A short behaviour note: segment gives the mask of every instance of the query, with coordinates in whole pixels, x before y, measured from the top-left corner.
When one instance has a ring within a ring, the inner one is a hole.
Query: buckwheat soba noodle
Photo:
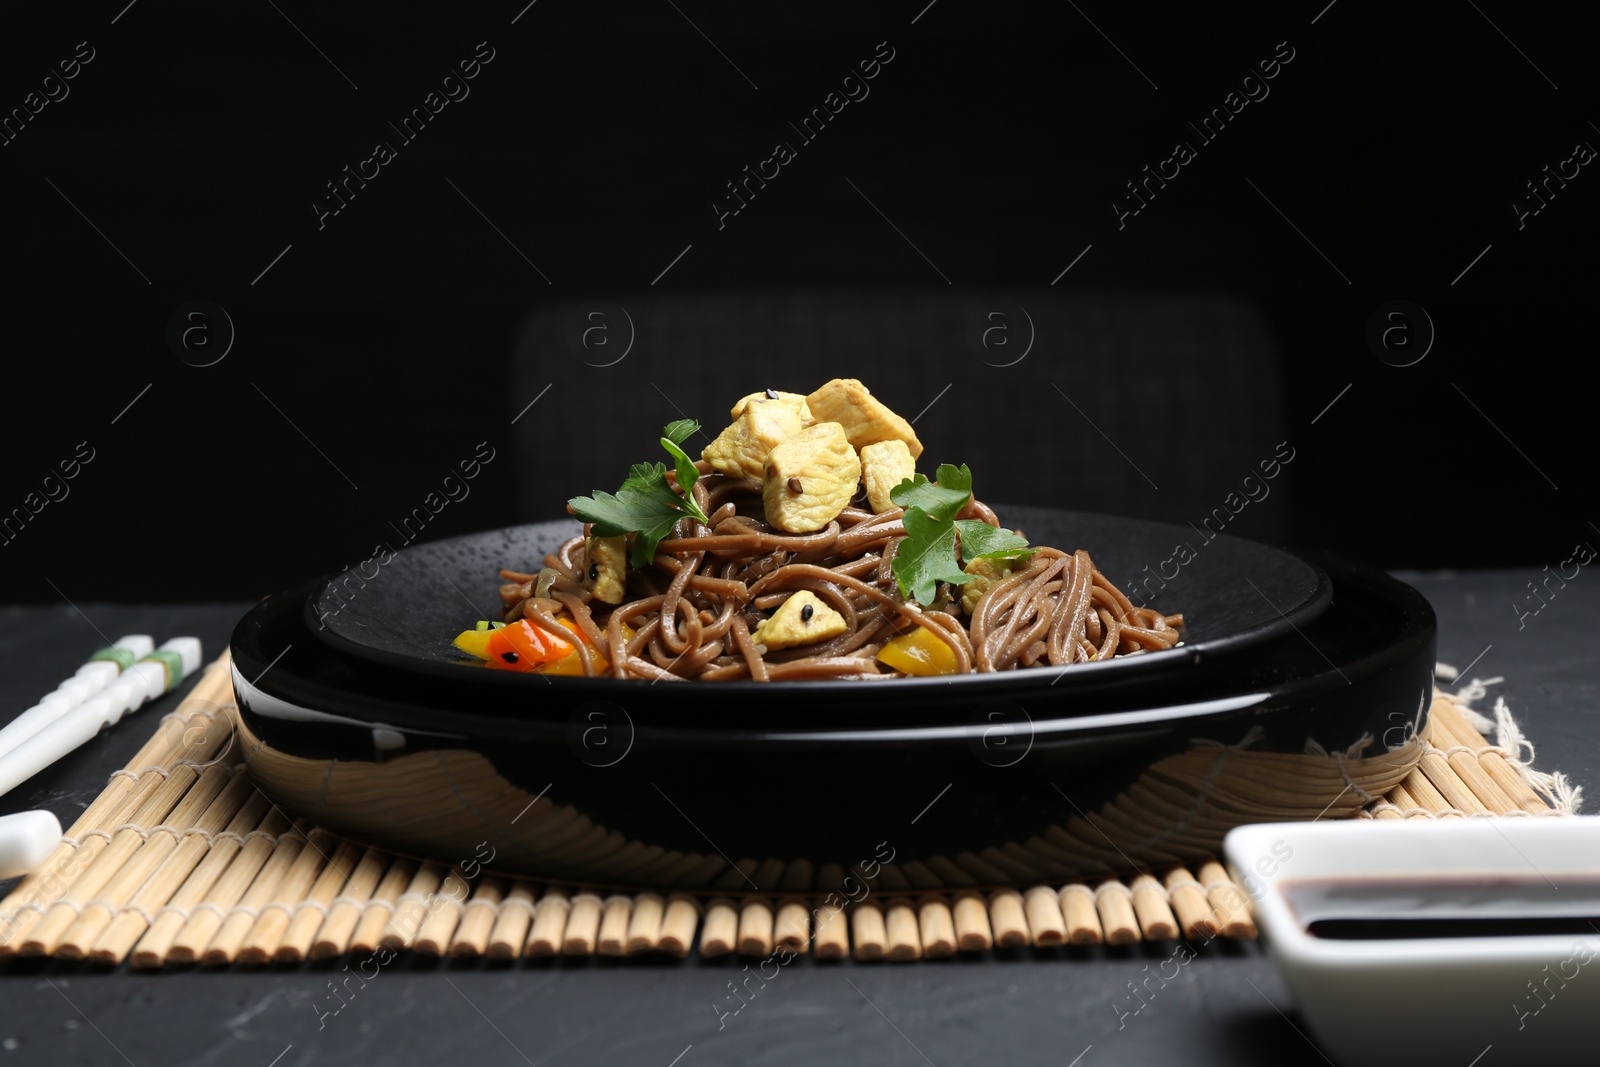
[[[1181,640],[1182,617],[1136,606],[1094,566],[1089,553],[1036,545],[980,556],[981,535],[1010,535],[1009,545],[1026,545],[1019,531],[1004,531],[995,512],[968,493],[947,492],[945,510],[914,494],[971,479],[965,468],[940,467],[938,483],[913,473],[921,446],[907,425],[852,380],[835,380],[808,396],[769,391],[748,396],[734,407],[735,423],[695,460],[656,472],[654,493],[693,513],[657,526],[655,550],[642,560],[636,531],[623,532],[614,514],[598,510],[616,497],[574,498],[568,509],[593,522],[544,558],[539,571],[502,570],[505,621],[556,645],[565,668],[553,673],[671,681],[864,679],[1061,667],[1172,647]],[[915,554],[930,558],[943,552],[949,567],[917,583]],[[673,424],[666,436],[686,438],[694,431]],[[694,508],[678,493],[686,475]]]

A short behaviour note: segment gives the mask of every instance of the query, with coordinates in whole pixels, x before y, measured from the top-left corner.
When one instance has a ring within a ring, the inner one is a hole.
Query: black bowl
[[[799,682],[767,687],[562,678],[495,692],[459,679],[491,674],[464,668],[454,676],[395,668],[323,645],[307,625],[309,600],[321,583],[269,598],[243,618],[233,638],[233,668],[244,754],[259,785],[287,808],[358,840],[445,863],[463,863],[492,849],[499,869],[553,880],[699,891],[836,890],[846,868],[864,863],[886,890],[983,886],[1160,867],[1215,854],[1227,829],[1245,822],[1347,816],[1400,781],[1419,758],[1434,665],[1434,613],[1420,594],[1382,573],[1327,557],[1312,557],[1332,582],[1329,607],[1280,636],[1212,657],[1165,653],[1182,671],[1120,669],[1091,684],[1049,684],[1090,667],[892,682]]]

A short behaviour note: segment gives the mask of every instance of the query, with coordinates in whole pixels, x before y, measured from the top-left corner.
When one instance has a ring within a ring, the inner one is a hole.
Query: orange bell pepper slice
[[[573,649],[568,643],[539,629],[525,618],[492,633],[487,644],[489,667],[525,672],[537,671],[544,664],[572,654]]]

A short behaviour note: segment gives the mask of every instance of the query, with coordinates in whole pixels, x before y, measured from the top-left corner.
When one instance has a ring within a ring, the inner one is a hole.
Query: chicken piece
[[[861,449],[862,479],[866,489],[869,504],[875,512],[886,512],[898,506],[891,499],[891,491],[904,480],[911,478],[915,471],[915,462],[905,441],[896,439],[869,444]]]
[[[1011,574],[1018,560],[1012,559],[999,559],[988,558],[973,560],[964,567],[964,572],[975,576],[973,580],[960,586],[960,598],[962,611],[969,616],[973,615],[980,600],[992,589]]]
[[[598,600],[611,605],[621,604],[625,597],[627,558],[626,534],[613,537],[599,537],[591,534],[585,538],[585,558],[584,587]]]
[[[736,477],[762,478],[768,455],[775,445],[800,432],[803,427],[799,404],[782,399],[772,400],[756,394],[742,402],[743,406],[735,421],[702,451],[702,457],[720,472]]]
[[[849,625],[841,614],[808,589],[796,592],[781,604],[770,617],[759,623],[751,634],[753,642],[763,645],[770,651],[819,642],[841,635],[847,631]]]
[[[803,426],[812,425],[815,421],[803,394],[768,389],[747,395],[736,402],[730,413],[730,418],[738,419],[750,403],[757,401],[780,401],[792,405],[800,416]]]
[[[921,455],[923,447],[910,424],[875,398],[860,381],[853,379],[834,379],[809,395],[806,400],[813,417],[819,422],[836,422],[842,425],[852,446],[858,449],[881,441],[898,440],[905,442],[913,459]]]
[[[773,526],[788,533],[808,533],[821,529],[838,516],[856,493],[860,482],[861,463],[839,423],[823,422],[800,431],[772,448],[766,460],[762,495],[766,520]]]

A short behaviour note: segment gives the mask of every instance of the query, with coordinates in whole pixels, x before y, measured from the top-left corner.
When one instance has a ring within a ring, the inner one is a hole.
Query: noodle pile
[[[902,677],[874,659],[887,641],[921,627],[950,648],[959,674],[1069,665],[1175,646],[1183,617],[1137,607],[1096,569],[1087,552],[1038,547],[983,595],[969,618],[962,615],[959,587],[940,585],[940,595],[927,607],[905,602],[891,568],[895,552],[906,535],[899,508],[877,513],[853,504],[817,533],[783,534],[763,520],[761,481],[718,473],[703,459],[692,496],[711,521],[708,526],[686,517],[659,545],[651,565],[628,569],[626,599],[616,607],[594,600],[584,586],[584,536],[574,537],[546,556],[540,573],[501,570],[507,622],[521,618],[558,637],[572,637],[556,618],[567,612],[593,647],[575,641],[585,675],[656,680],[786,680]],[[770,651],[752,641],[751,633],[766,614],[800,590],[809,590],[845,617],[845,633],[814,645]],[[993,511],[973,498],[960,516],[999,525]]]

